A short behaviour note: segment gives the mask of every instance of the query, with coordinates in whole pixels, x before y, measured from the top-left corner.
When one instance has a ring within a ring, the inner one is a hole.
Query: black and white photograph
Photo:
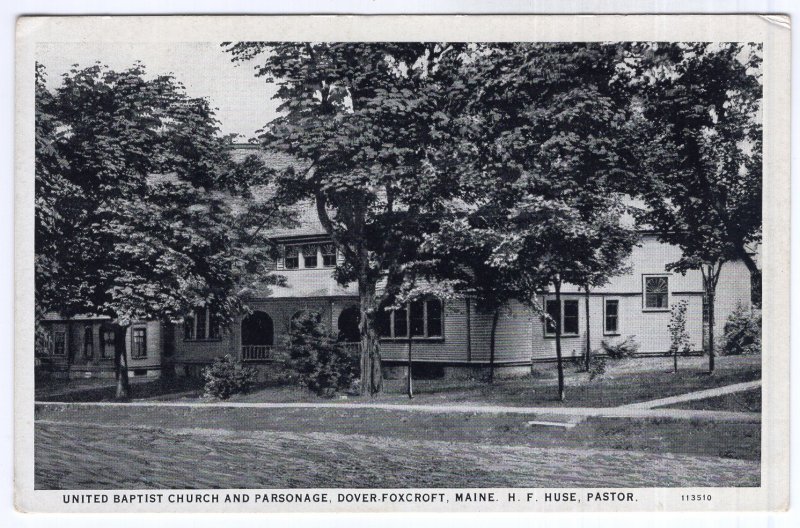
[[[48,39],[39,33],[24,68],[30,101],[29,172],[16,174],[30,186],[28,259],[27,340],[17,342],[17,362],[28,364],[32,492],[51,491],[58,508],[85,507],[99,496],[125,507],[191,507],[304,507],[350,509],[399,505],[457,510],[463,507],[657,509],[638,489],[673,489],[671,509],[717,508],[720,488],[770,493],[770,507],[789,490],[767,489],[787,468],[771,469],[764,456],[779,456],[787,422],[770,397],[788,390],[788,378],[761,373],[788,362],[788,340],[762,335],[784,294],[777,292],[789,254],[767,233],[788,233],[788,199],[765,210],[765,194],[784,192],[783,160],[765,163],[768,125],[765,91],[770,88],[764,40],[748,39],[340,38],[243,38],[210,30],[207,39],[134,40]],[[772,407],[778,436],[769,440],[761,405]]]

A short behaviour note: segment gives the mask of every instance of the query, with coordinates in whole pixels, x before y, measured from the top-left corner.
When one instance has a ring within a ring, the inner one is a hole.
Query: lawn
[[[254,409],[209,407],[197,408],[93,408],[56,405],[38,408],[35,429],[35,469],[37,489],[181,488],[370,487],[531,487],[750,486],[759,485],[760,425],[661,420],[590,419],[571,429],[526,426],[534,416],[516,415],[424,413],[367,409]],[[120,460],[125,460],[124,471],[120,471]]]
[[[707,374],[707,357],[680,358],[680,370],[672,373],[672,359],[663,357],[639,358],[614,361],[608,359],[606,374],[593,380],[569,361],[565,365],[566,402],[557,402],[556,365],[551,363],[538,364],[528,376],[511,379],[498,379],[491,386],[484,381],[472,379],[448,379],[414,380],[415,398],[410,401],[405,394],[405,379],[385,380],[385,392],[375,397],[347,395],[336,398],[337,402],[365,402],[417,404],[460,403],[519,406],[562,406],[610,407],[645,401],[742,382],[757,380],[761,378],[761,356],[718,357],[716,372],[712,375]],[[36,397],[38,401],[109,401],[114,399],[115,388],[113,380],[78,380],[36,383]],[[163,401],[199,401],[203,396],[202,381],[194,379],[176,378],[171,380],[134,380],[131,389],[131,398]],[[273,383],[261,386],[249,394],[235,395],[230,401],[247,402],[330,402],[294,385],[280,385]]]
[[[385,403],[427,404],[467,402],[481,404],[520,406],[589,407],[610,407],[662,398],[742,382],[761,379],[761,356],[730,356],[718,358],[716,372],[712,375],[707,374],[707,357],[681,357],[678,373],[672,372],[672,358],[659,357],[618,360],[608,360],[606,374],[591,381],[588,374],[580,371],[571,363],[565,364],[565,380],[567,400],[563,403],[557,400],[556,368],[554,364],[539,364],[531,374],[521,378],[496,380],[492,385],[480,380],[415,380],[415,397],[410,401],[405,395],[405,380],[386,380],[384,393],[373,398],[349,396],[338,401],[358,402],[366,400]],[[277,402],[322,401],[321,399],[297,387],[267,387],[249,394],[235,396],[232,401],[253,402]]]

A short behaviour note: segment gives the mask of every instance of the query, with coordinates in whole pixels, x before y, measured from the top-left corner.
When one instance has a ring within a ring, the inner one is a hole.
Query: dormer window
[[[302,245],[303,265],[304,268],[316,268],[318,263],[318,254],[317,256],[318,249],[318,245]]]
[[[324,267],[336,267],[336,247],[332,244],[325,244],[321,246],[322,261]]]
[[[287,246],[285,250],[285,269],[299,269],[299,246]]]
[[[331,243],[324,244],[316,243],[310,244],[302,244],[288,245],[284,247],[284,254],[283,261],[284,269],[316,269],[336,266],[337,255],[335,246]]]

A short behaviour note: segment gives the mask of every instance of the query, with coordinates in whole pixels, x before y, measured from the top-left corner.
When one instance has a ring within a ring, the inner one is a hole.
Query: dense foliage
[[[36,95],[36,300],[39,313],[56,312],[68,317],[78,314],[107,315],[120,325],[119,334],[134,319],[176,320],[196,306],[212,306],[221,321],[228,319],[238,308],[237,288],[250,276],[265,275],[269,242],[251,227],[256,223],[266,223],[279,216],[273,207],[235,215],[229,199],[232,194],[247,197],[250,185],[265,178],[264,168],[253,158],[237,164],[231,159],[229,140],[219,134],[216,121],[207,100],[188,97],[179,83],[170,76],[149,76],[140,63],[124,71],[115,71],[99,65],[69,70],[55,89],[48,89],[44,69],[37,66]],[[121,398],[126,391],[125,352],[118,346],[117,363]]]
[[[332,332],[322,323],[316,313],[304,312],[292,321],[288,341],[288,366],[302,385],[320,396],[331,397],[340,392],[350,390],[359,373],[359,358],[339,341],[336,334]]]
[[[204,392],[206,396],[225,400],[236,394],[249,392],[255,385],[257,381],[257,372],[255,368],[245,366],[235,360],[229,355],[216,358],[213,363],[202,370],[202,376],[205,381]]]
[[[761,318],[759,313],[748,308],[742,305],[738,305],[736,309],[729,317],[725,324],[724,331],[720,345],[720,353],[723,355],[736,355],[761,354]]]

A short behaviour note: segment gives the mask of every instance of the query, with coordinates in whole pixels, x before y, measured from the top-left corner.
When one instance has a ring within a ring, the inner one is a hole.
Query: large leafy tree
[[[404,280],[406,262],[413,260],[417,248],[415,240],[433,224],[445,202],[457,187],[451,184],[454,170],[433,170],[434,163],[442,163],[436,145],[444,139],[437,133],[450,112],[449,90],[463,46],[435,43],[272,43],[246,42],[224,45],[234,61],[254,61],[257,75],[276,85],[280,116],[266,125],[262,138],[265,147],[289,153],[302,164],[279,174],[278,202],[289,205],[301,201],[314,202],[320,221],[345,261],[335,272],[339,282],[357,282],[360,302],[361,389],[373,393],[381,391],[381,358],[375,323],[378,310],[395,296]],[[386,287],[377,288],[383,279]]]
[[[754,276],[761,276],[751,253],[760,241],[762,192],[761,57],[759,45],[732,43],[659,43],[638,64],[642,102],[640,119],[643,177],[639,189],[648,207],[639,220],[657,230],[661,239],[682,248],[683,257],[669,266],[681,273],[694,269],[701,270],[709,311],[709,371],[714,372],[715,293],[723,264],[740,259]]]
[[[461,179],[462,197],[478,205],[470,230],[483,225],[492,236],[479,238],[477,248],[489,242],[489,251],[478,249],[479,261],[494,270],[496,275],[475,274],[500,279],[487,285],[497,305],[548,284],[553,287],[560,311],[562,284],[569,283],[586,288],[602,285],[609,277],[621,272],[636,238],[631,226],[623,222],[624,209],[621,196],[632,188],[636,158],[630,145],[628,60],[632,51],[626,46],[606,44],[548,44],[514,43],[475,46],[473,60],[465,61],[463,78],[470,82],[454,87],[472,93],[463,112],[455,117],[449,130],[456,141],[448,141],[464,162]],[[560,398],[564,399],[560,320],[555,322]]]
[[[132,320],[141,319],[175,320],[196,306],[212,306],[223,321],[238,309],[237,288],[251,275],[260,273],[258,253],[268,250],[268,243],[252,225],[269,221],[278,215],[268,207],[256,206],[235,212],[230,207],[232,193],[248,197],[250,186],[265,176],[264,168],[253,158],[234,164],[227,139],[218,134],[217,123],[206,100],[187,97],[181,85],[170,76],[149,77],[140,63],[124,71],[114,71],[99,65],[68,71],[55,91],[46,89],[42,68],[37,68],[37,111],[36,220],[37,304],[45,311],[55,311],[68,317],[81,313],[110,316],[117,324],[116,368],[119,382],[117,397],[127,397],[128,389],[124,333]]]

